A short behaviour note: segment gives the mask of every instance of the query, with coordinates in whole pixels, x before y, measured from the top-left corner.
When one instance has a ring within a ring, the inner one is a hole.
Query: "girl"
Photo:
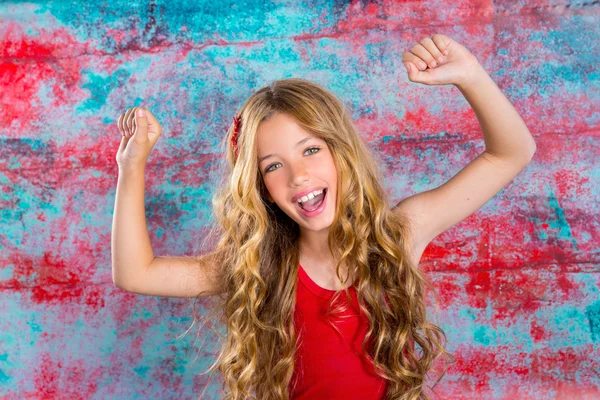
[[[186,297],[220,295],[222,302],[213,310],[221,310],[227,330],[226,341],[214,365],[224,375],[225,399],[265,399],[428,399],[426,378],[437,358],[453,356],[444,348],[445,333],[426,319],[425,293],[431,285],[417,267],[423,250],[433,238],[479,209],[523,169],[535,153],[535,142],[516,111],[469,51],[446,35],[437,34],[424,38],[402,57],[411,81],[430,85],[453,84],[463,93],[474,110],[482,128],[486,150],[443,186],[409,197],[390,209],[376,163],[358,134],[343,103],[323,87],[301,79],[282,79],[257,91],[243,104],[226,136],[227,178],[212,200],[217,223],[213,232],[219,239],[215,250],[198,258],[154,256],[146,230],[143,203],[143,173],[147,157],[162,131],[151,112],[138,106],[121,115],[118,122],[123,138],[117,157],[119,176],[113,233],[113,280],[120,288],[141,294]]]

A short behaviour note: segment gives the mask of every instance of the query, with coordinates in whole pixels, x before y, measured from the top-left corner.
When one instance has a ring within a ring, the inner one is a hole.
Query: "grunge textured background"
[[[391,202],[441,185],[485,149],[476,116],[456,87],[428,86],[409,82],[400,56],[423,37],[439,32],[454,38],[473,52],[522,116],[537,142],[537,153],[523,172],[479,211],[436,238],[426,250],[421,263],[439,290],[439,309],[430,309],[448,335],[450,349],[458,359],[435,390],[445,399],[503,399],[600,398],[600,45],[600,5],[591,1],[336,1],[166,1],[136,2],[118,0],[90,2],[54,1],[0,3],[0,397],[6,399],[195,399],[205,387],[208,377],[198,375],[211,363],[218,337],[208,330],[199,357],[193,332],[183,336],[192,319],[188,300],[142,296],[124,292],[112,284],[110,250],[112,213],[118,172],[115,157],[120,140],[115,120],[126,108],[141,104],[151,110],[165,127],[146,168],[146,212],[155,254],[191,255],[211,214],[211,196],[220,162],[217,145],[239,106],[252,92],[276,79],[301,76],[326,86],[347,103],[365,140],[381,161]],[[221,379],[216,374],[207,390],[208,398],[219,399]]]

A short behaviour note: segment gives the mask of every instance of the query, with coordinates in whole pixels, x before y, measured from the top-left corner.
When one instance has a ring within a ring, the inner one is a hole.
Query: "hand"
[[[120,169],[137,168],[144,168],[153,147],[162,133],[162,128],[152,113],[142,107],[128,108],[125,113],[120,114],[118,121],[118,128],[122,136],[122,140],[116,156],[117,163]],[[137,115],[141,110],[145,115],[143,116]]]
[[[426,37],[413,47],[411,51],[402,53],[402,60],[405,64],[407,68],[409,81],[421,83],[428,85],[442,85],[446,84],[463,85],[473,78],[481,67],[476,57],[463,46],[446,35],[440,34],[435,34],[431,37]]]

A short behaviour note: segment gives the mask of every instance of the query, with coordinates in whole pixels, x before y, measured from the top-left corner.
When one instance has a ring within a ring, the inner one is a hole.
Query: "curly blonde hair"
[[[340,281],[345,282],[350,274],[342,279],[340,265],[348,265],[357,280],[357,296],[361,310],[367,315],[370,324],[361,351],[388,383],[386,399],[428,399],[426,377],[439,357],[444,355],[454,362],[454,357],[444,348],[445,332],[426,318],[425,287],[433,288],[421,271],[411,262],[406,238],[409,233],[407,217],[390,210],[375,159],[359,136],[343,103],[322,86],[299,78],[277,80],[255,92],[243,105],[239,113],[241,127],[237,142],[240,154],[237,158],[230,142],[234,127],[232,123],[222,143],[229,168],[213,198],[213,209],[217,222],[207,237],[219,238],[216,246],[222,291],[212,312],[221,311],[221,321],[226,327],[225,343],[210,371],[220,371],[223,377],[224,399],[288,399],[298,340],[293,318],[299,262],[299,225],[274,204],[267,200],[267,192],[258,167],[256,145],[258,126],[276,113],[284,113],[293,118],[302,128],[326,142],[332,154],[338,174],[335,214],[328,236],[329,247],[337,263],[336,271]],[[330,314],[343,311],[345,307],[331,308],[343,290],[349,300],[348,288],[335,291],[329,307]],[[372,348],[364,348],[372,336]],[[433,385],[446,373],[446,368]],[[194,311],[194,322],[198,316]]]

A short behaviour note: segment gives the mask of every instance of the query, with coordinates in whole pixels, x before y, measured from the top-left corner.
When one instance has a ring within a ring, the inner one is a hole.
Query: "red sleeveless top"
[[[383,399],[387,385],[385,379],[376,374],[374,367],[362,354],[361,346],[369,326],[367,316],[360,310],[354,285],[348,289],[352,302],[343,315],[344,319],[336,318],[336,315],[329,317],[344,337],[341,337],[327,319],[326,314],[329,303],[335,291],[319,287],[299,265],[296,304],[294,314],[295,327],[299,337],[294,373],[290,385],[290,399],[298,400],[371,399]],[[347,303],[346,294],[342,292],[337,301]]]

